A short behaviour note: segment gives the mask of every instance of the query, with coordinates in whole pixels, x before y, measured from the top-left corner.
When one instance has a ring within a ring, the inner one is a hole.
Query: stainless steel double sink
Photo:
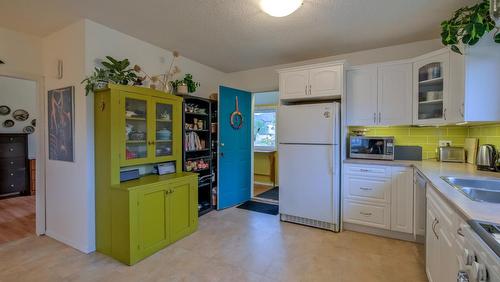
[[[456,189],[472,200],[481,202],[500,203],[500,180],[488,179],[475,179],[459,178],[446,176],[442,176],[441,178]]]

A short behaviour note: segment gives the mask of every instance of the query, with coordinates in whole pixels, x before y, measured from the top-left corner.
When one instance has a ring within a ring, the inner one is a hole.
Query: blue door
[[[234,206],[250,199],[251,195],[251,139],[252,141],[251,130],[252,121],[251,112],[251,106],[252,94],[248,92],[236,89],[220,86],[219,91],[219,166],[218,209],[222,209]]]

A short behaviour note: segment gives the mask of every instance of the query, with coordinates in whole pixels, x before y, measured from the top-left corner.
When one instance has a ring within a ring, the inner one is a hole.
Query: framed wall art
[[[62,88],[48,91],[48,98],[47,102],[48,110],[48,141],[49,159],[54,160],[70,162],[74,162],[74,86]]]

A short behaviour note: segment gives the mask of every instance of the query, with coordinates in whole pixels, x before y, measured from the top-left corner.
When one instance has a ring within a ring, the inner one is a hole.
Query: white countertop
[[[444,163],[433,160],[419,161],[388,161],[374,160],[346,159],[343,163],[373,165],[400,166],[411,166],[417,169],[422,175],[426,177],[435,189],[467,220],[471,219],[487,221],[500,224],[500,204],[473,201],[440,178],[442,176],[449,176],[467,178],[490,178],[500,179],[500,173],[483,171],[478,171],[474,165],[462,163]]]

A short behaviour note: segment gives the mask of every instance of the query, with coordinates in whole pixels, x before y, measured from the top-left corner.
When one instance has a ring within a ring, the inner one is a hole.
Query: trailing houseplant
[[[126,85],[136,82],[139,79],[134,68],[130,68],[130,63],[128,59],[121,60],[117,60],[110,56],[106,56],[107,61],[104,61],[101,63],[104,68],[95,68],[93,73],[88,77],[84,79],[81,83],[85,83],[86,96],[87,95],[95,90],[105,87],[108,83],[112,83]]]
[[[446,46],[450,46],[451,50],[462,55],[462,52],[458,46],[460,44],[473,46],[486,34],[496,28],[497,30],[493,40],[497,43],[500,43],[500,35],[494,21],[490,15],[490,4],[489,0],[482,0],[481,2],[473,6],[461,8],[455,12],[451,19],[441,22],[442,33],[441,31],[442,43]]]
[[[193,79],[193,77],[191,74],[187,73],[183,79],[181,80],[170,81],[170,85],[171,85],[173,90],[176,92],[178,91],[178,87],[182,85],[186,85],[187,87],[188,92],[191,93],[195,92],[197,88],[201,85],[199,82],[195,82]]]

